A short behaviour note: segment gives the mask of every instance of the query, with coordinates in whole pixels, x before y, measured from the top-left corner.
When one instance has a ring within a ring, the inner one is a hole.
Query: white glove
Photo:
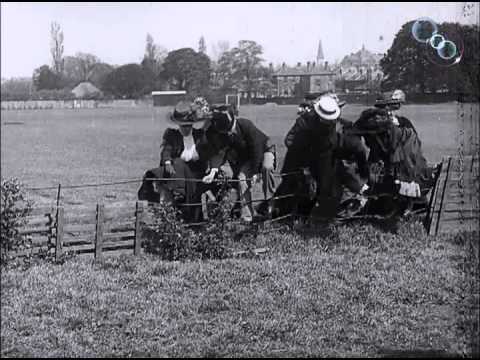
[[[258,174],[254,174],[251,179],[252,183],[253,184],[257,184],[255,183],[259,182],[259,178]]]
[[[212,183],[218,171],[218,168],[212,168],[209,173],[209,174],[204,177],[203,176],[202,182],[208,184]]]
[[[274,155],[272,152],[268,151],[263,154],[263,160],[262,167],[267,170],[273,170],[274,168]]]
[[[420,188],[419,184],[413,181],[409,183],[397,180],[396,179],[395,183],[400,185],[399,194],[409,197],[420,197],[421,195]]]
[[[359,193],[361,195],[366,191],[370,188],[369,187],[367,184],[364,184],[361,189]]]

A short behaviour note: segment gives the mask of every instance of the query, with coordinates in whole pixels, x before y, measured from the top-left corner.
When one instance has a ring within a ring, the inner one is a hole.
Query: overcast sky
[[[364,43],[366,48],[375,52],[385,52],[390,46],[396,33],[404,22],[426,16],[438,22],[449,21],[465,21],[462,11],[462,3],[436,3],[113,3],[1,3],[1,78],[26,76],[30,78],[34,69],[44,64],[51,64],[50,45],[50,24],[53,20],[59,23],[64,33],[64,55],[72,55],[80,51],[94,54],[107,63],[120,65],[132,62],[140,62],[144,54],[146,33],[150,33],[156,43],[170,50],[186,47],[198,48],[198,39],[203,35],[206,41],[208,52],[211,56],[211,46],[221,40],[227,40],[232,48],[240,40],[254,40],[263,46],[265,62],[293,64],[315,60],[319,39],[321,39],[326,60],[332,62],[360,49]]]

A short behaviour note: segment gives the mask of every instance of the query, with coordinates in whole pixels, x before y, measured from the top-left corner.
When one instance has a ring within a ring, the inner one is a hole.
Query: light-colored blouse
[[[195,161],[199,159],[199,155],[196,149],[196,148],[194,140],[192,133],[188,136],[183,136],[184,149],[180,157],[180,158],[186,162],[193,161]]]

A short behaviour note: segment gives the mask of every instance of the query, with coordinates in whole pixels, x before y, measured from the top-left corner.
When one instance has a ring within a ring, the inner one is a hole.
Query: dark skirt
[[[182,206],[180,205],[199,203],[201,200],[202,183],[200,181],[205,175],[206,167],[202,162],[198,161],[186,162],[179,158],[172,159],[172,164],[175,170],[176,174],[172,176],[166,173],[164,166],[148,170],[144,175],[142,184],[138,192],[138,196],[139,200],[146,200],[150,202],[160,202],[161,199],[173,202],[181,207],[182,211],[188,219],[196,210],[194,206]],[[162,179],[164,180],[148,180],[153,178]],[[191,179],[197,181],[187,181]]]

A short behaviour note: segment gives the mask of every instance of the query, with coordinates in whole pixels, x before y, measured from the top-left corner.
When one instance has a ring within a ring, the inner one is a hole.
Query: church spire
[[[321,40],[319,40],[318,48],[317,53],[317,60],[316,58],[317,64],[321,64],[324,60],[324,55]]]

